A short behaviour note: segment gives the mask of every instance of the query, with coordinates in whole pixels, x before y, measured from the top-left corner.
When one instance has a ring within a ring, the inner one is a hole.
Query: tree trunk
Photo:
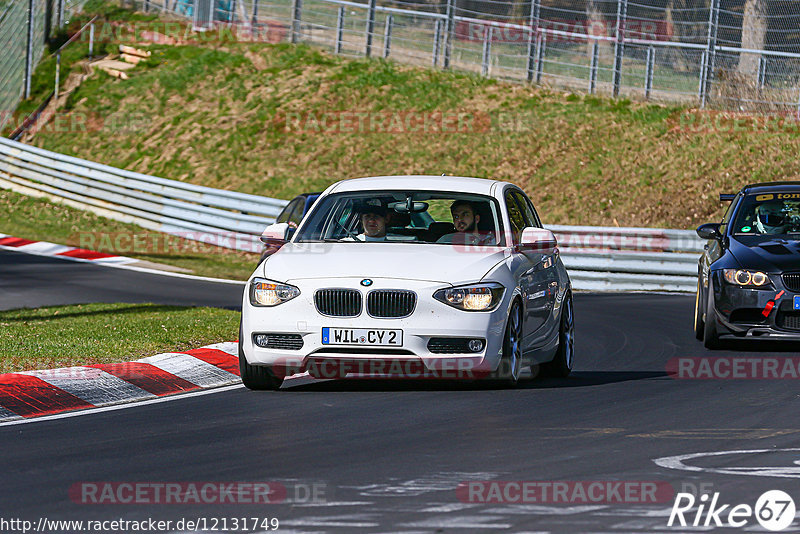
[[[766,16],[767,5],[766,0],[746,0],[742,25],[741,47],[745,49],[763,50],[766,42],[767,21]],[[741,53],[737,69],[738,74],[757,77],[759,66],[759,55],[750,53]]]

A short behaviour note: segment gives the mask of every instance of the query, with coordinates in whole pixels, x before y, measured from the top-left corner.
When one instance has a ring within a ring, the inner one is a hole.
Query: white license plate
[[[327,345],[354,345],[377,346],[402,346],[402,330],[374,329],[355,329],[323,327],[322,332],[322,344]]]

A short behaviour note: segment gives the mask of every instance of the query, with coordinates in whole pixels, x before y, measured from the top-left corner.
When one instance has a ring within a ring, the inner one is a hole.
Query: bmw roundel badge
[[[370,279],[364,279],[359,283],[363,286],[367,287],[372,285],[373,283],[374,282]]]

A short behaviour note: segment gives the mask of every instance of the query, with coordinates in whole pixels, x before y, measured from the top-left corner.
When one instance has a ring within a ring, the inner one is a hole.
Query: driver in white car
[[[391,221],[391,212],[379,199],[370,199],[355,208],[360,214],[360,219],[364,232],[358,235],[357,239],[361,241],[386,241],[387,230],[387,226]]]

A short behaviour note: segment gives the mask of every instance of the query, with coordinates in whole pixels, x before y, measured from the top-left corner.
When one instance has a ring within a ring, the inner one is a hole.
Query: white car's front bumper
[[[268,365],[280,373],[289,375],[308,370],[340,372],[342,368],[326,367],[328,363],[350,361],[349,372],[372,374],[401,374],[413,378],[418,371],[414,364],[421,364],[433,376],[460,378],[478,377],[496,369],[500,360],[511,290],[506,289],[502,303],[490,312],[471,312],[459,310],[433,298],[434,292],[451,285],[439,282],[374,278],[371,287],[362,287],[358,278],[292,280],[288,282],[302,291],[298,297],[274,307],[257,307],[250,304],[249,289],[244,294],[242,320],[242,347],[248,363],[252,365]],[[397,347],[335,346],[322,344],[322,331],[324,327],[335,328],[402,330],[402,345]],[[417,297],[414,312],[406,318],[373,318],[366,311],[367,292],[378,289],[398,289],[415,291]],[[364,304],[358,317],[328,317],[318,312],[314,300],[315,291],[325,288],[351,288],[361,292]],[[431,338],[468,338],[485,340],[483,349],[477,352],[452,353],[444,354],[430,351],[428,345]],[[258,347],[253,341],[256,334],[289,334],[297,346],[302,338],[302,347],[295,349]]]

